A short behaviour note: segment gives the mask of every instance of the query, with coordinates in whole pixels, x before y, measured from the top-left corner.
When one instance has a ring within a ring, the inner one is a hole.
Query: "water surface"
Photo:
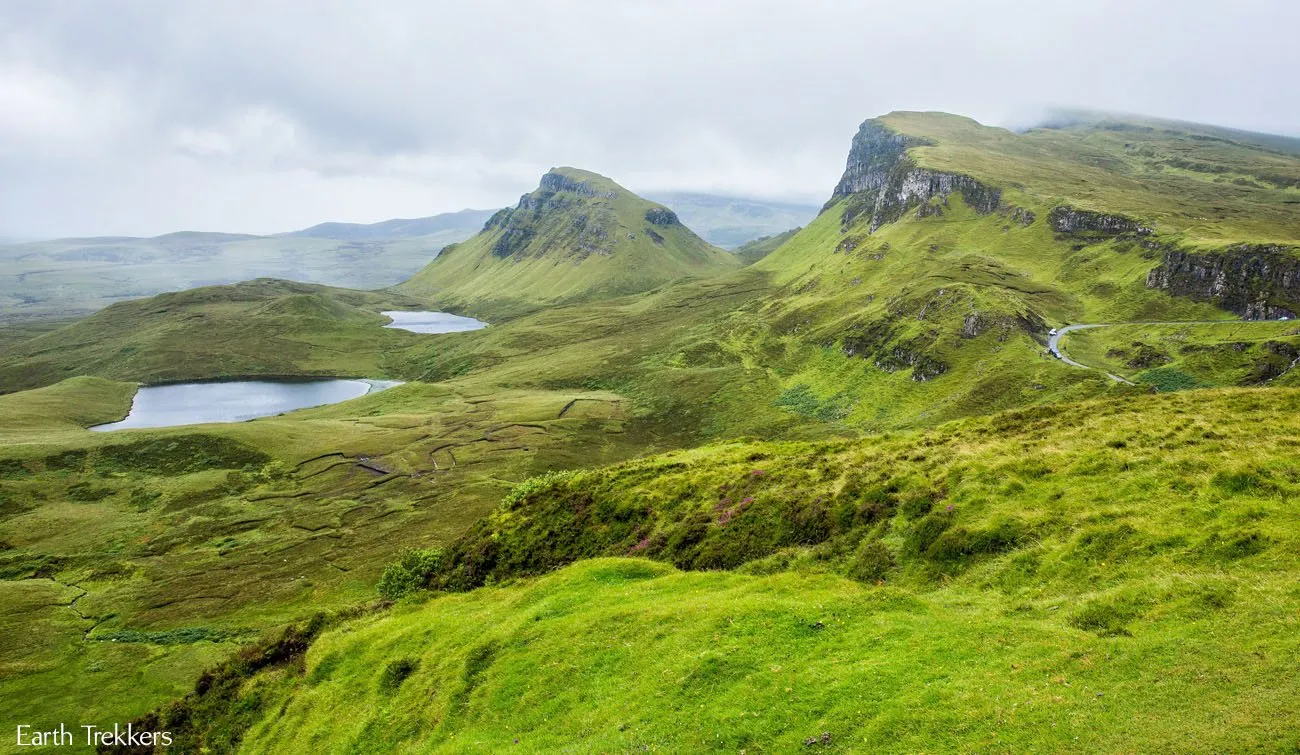
[[[407,330],[411,332],[431,334],[470,331],[488,327],[486,323],[470,317],[465,317],[443,312],[421,311],[386,311],[381,313],[394,321],[384,327]]]
[[[237,422],[299,409],[337,403],[396,385],[396,381],[331,379],[316,380],[259,380],[185,383],[142,387],[136,392],[129,415],[122,421],[91,427],[96,431],[157,427],[219,422]]]

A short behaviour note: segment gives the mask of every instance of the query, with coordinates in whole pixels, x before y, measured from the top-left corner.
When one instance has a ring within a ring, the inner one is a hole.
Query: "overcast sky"
[[[512,204],[552,165],[573,165],[601,172],[636,191],[679,189],[820,202],[830,194],[859,121],[895,109],[944,110],[1011,127],[1028,125],[1050,106],[1079,106],[1149,114],[1299,135],[1300,4],[1293,0],[946,0],[871,2],[724,0],[493,0],[245,1],[0,0],[0,236],[149,235],[182,229],[272,232],[333,220],[361,222]]]

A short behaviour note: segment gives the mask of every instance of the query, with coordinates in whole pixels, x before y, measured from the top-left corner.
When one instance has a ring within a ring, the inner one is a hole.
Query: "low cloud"
[[[1255,130],[1296,133],[1300,107],[1290,80],[1300,59],[1290,34],[1300,26],[1300,9],[1282,0],[1097,1],[1073,4],[939,0],[928,3],[698,1],[387,2],[70,2],[50,0],[0,9],[0,237],[105,233],[150,234],[185,228],[270,232],[331,220],[365,221],[511,203],[554,164],[599,170],[634,190],[698,190],[820,202],[838,178],[851,136],[862,119],[895,109],[948,110],[1007,127],[1026,126],[1054,106],[1090,107],[1202,121]]]

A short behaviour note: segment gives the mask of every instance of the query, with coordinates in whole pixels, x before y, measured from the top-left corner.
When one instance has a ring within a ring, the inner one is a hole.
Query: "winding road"
[[[1114,323],[1080,324],[1065,326],[1056,330],[1054,334],[1049,336],[1048,343],[1048,350],[1057,358],[1068,365],[1085,369],[1097,369],[1070,359],[1060,349],[1059,343],[1062,336],[1073,331],[1125,324],[1175,324],[1173,323]],[[1115,381],[1130,385],[1137,385],[1124,377],[1100,370],[1110,378]]]
[[[1241,320],[1183,321],[1138,321],[1107,323],[1081,324],[1064,326],[1056,330],[1053,335],[1049,335],[1048,348],[1052,355],[1069,365],[1079,368],[1088,369],[1095,369],[1102,372],[1115,381],[1130,385],[1137,385],[1133,381],[1098,368],[1083,364],[1069,358],[1060,348],[1060,339],[1068,333],[1079,330],[1124,325],[1158,326],[1173,325],[1200,325],[1241,324],[1249,322],[1282,322],[1288,318],[1280,318],[1276,320],[1245,321]]]

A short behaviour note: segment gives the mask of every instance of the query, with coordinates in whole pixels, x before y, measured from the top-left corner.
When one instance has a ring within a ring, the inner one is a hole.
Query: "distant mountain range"
[[[183,231],[147,238],[123,236],[84,237],[0,244],[0,319],[83,315],[117,301],[190,288],[268,277],[370,290],[395,284],[418,272],[447,245],[474,237],[496,211],[467,209],[420,218],[392,219],[369,224],[328,222],[300,230],[268,235]],[[684,224],[707,242],[729,250],[760,237],[771,236],[806,223],[817,214],[817,206],[693,193],[663,193],[655,200],[672,209]]]
[[[465,209],[460,211],[412,219],[394,219],[368,224],[326,222],[304,229],[277,235],[288,237],[305,237],[355,241],[413,237],[450,232],[463,231],[467,236],[479,231],[495,210],[483,210]]]
[[[676,212],[682,223],[710,243],[728,249],[734,249],[753,240],[782,233],[788,230],[805,225],[817,216],[821,205],[783,202],[687,192],[645,193],[646,198],[669,207]]]

